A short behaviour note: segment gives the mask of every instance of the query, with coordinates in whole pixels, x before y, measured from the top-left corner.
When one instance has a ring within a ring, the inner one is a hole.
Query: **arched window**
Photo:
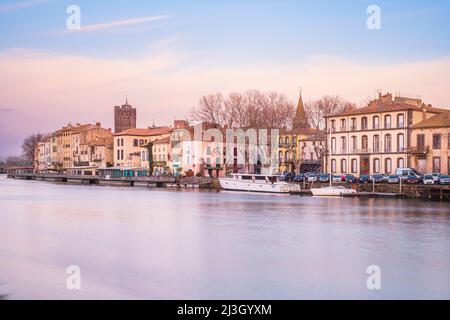
[[[352,153],[355,153],[357,149],[357,138],[356,136],[352,136],[351,139],[351,147]]]
[[[386,129],[390,129],[391,127],[391,117],[390,115],[386,115],[384,119],[384,128]]]
[[[341,159],[341,173],[347,173],[347,163],[346,159]]]
[[[379,116],[374,116],[373,119],[372,129],[379,129]]]
[[[391,152],[392,148],[392,139],[390,134],[386,134],[388,135],[385,135],[385,152]]]
[[[331,171],[332,173],[336,173],[336,159],[332,159],[331,162]]]
[[[391,174],[392,172],[392,159],[390,158],[386,158],[385,161],[385,173],[387,174]]]
[[[373,161],[373,167],[374,173],[380,173],[380,159],[376,158]]]
[[[340,131],[346,131],[346,119],[341,119],[340,122]]]
[[[361,120],[361,129],[363,130],[367,130],[368,128],[368,122],[367,117],[363,117]]]
[[[357,159],[352,159],[351,162],[351,173],[357,173]]]
[[[138,139],[134,139],[133,141],[133,145],[134,147],[138,147]]]
[[[403,128],[404,126],[404,115],[402,114],[398,114],[397,117],[397,127],[399,128]]]
[[[397,135],[397,151],[399,152],[403,152],[405,148],[404,143],[404,134],[401,133]]]
[[[398,158],[397,161],[397,168],[404,168],[405,166],[404,158]]]
[[[333,137],[331,140],[331,151],[332,153],[336,153],[336,138]]]
[[[288,161],[290,160],[290,152],[286,152],[285,155],[285,160]]]
[[[380,139],[379,135],[374,135],[373,138],[373,152],[378,153],[380,150]]]
[[[368,148],[368,136],[364,135],[363,137],[362,135],[361,147],[363,150],[367,150]]]
[[[347,144],[346,137],[344,136],[342,137],[341,138],[341,153],[347,153]]]
[[[283,157],[283,152],[281,151],[279,151],[279,157],[280,163],[282,161]]]
[[[351,118],[351,125],[350,130],[355,131],[357,130],[357,123],[356,118]]]
[[[330,126],[331,132],[335,132],[336,131],[336,127],[335,120],[331,120],[331,128]]]
[[[288,145],[289,143],[289,137],[285,137],[285,144]]]

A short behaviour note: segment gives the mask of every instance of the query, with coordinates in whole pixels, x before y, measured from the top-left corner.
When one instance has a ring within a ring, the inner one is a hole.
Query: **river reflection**
[[[385,199],[339,199],[182,190],[149,189],[61,185],[41,182],[8,180],[0,177],[0,279],[7,282],[11,298],[112,299],[121,298],[142,299],[281,299],[356,298],[363,299],[424,298],[450,299],[450,212],[448,203]],[[81,269],[82,290],[67,290],[66,285],[66,267],[77,264]],[[381,290],[368,290],[366,269],[370,264],[381,267]]]

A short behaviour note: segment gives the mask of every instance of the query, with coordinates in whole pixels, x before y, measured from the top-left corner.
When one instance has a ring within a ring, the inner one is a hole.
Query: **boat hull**
[[[356,190],[351,189],[339,188],[312,188],[311,191],[314,197],[315,196],[338,197],[341,196],[345,194],[356,194]]]
[[[256,192],[263,193],[285,193],[296,192],[300,191],[300,186],[286,183],[275,182],[277,183],[266,182],[264,181],[259,182],[245,181],[233,179],[224,178],[220,178],[219,181],[221,188],[225,190],[232,191]]]

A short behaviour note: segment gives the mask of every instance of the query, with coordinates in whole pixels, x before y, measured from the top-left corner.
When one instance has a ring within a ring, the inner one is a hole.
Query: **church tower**
[[[114,109],[114,115],[115,133],[121,132],[132,128],[136,128],[136,109],[131,107],[133,106],[128,104],[128,99],[126,99],[126,101],[124,105],[120,106],[115,106]]]
[[[293,130],[297,130],[296,131],[304,129],[310,129],[311,127],[307,120],[307,119],[302,98],[302,90],[300,90],[300,95],[298,103],[295,117],[293,123]]]

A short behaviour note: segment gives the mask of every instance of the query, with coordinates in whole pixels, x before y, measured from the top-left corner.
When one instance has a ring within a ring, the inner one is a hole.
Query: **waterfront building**
[[[149,142],[154,142],[160,139],[169,137],[173,129],[169,127],[154,127],[150,128],[138,128],[130,129],[114,134],[114,166],[119,167],[143,167],[148,168],[149,166],[148,160],[149,152],[146,150]]]
[[[153,167],[155,172],[162,173],[167,173],[172,172],[173,168],[170,164],[171,158],[171,144],[170,137],[165,137],[154,141],[152,148],[153,158]],[[149,155],[149,152],[147,148],[144,148],[147,150],[142,150],[141,153],[143,157],[143,161],[148,164],[144,167],[148,167],[149,163],[148,159]]]
[[[417,139],[412,138],[415,125],[439,115],[449,112],[449,110],[437,108],[425,104],[422,100],[399,96],[395,97],[389,93],[384,95],[380,93],[377,99],[372,101],[365,107],[332,115],[326,117],[326,144],[327,151],[325,171],[337,174],[351,173],[359,176],[366,174],[393,174],[397,168],[418,166],[414,159],[417,154]]]
[[[412,138],[413,146],[410,151],[411,159],[411,165],[419,170],[419,172],[428,173],[435,173],[450,174],[450,112],[435,115],[414,125],[412,131]]]
[[[129,129],[135,129],[136,127],[137,112],[135,108],[128,104],[127,98],[125,104],[121,106],[114,106],[114,117],[115,133],[123,132]]]
[[[279,172],[292,172],[301,173],[315,171],[320,169],[323,156],[322,155],[325,148],[325,134],[320,130],[312,128],[307,119],[301,93],[300,95],[292,128],[290,131],[285,129],[280,132],[278,157],[279,159]]]

